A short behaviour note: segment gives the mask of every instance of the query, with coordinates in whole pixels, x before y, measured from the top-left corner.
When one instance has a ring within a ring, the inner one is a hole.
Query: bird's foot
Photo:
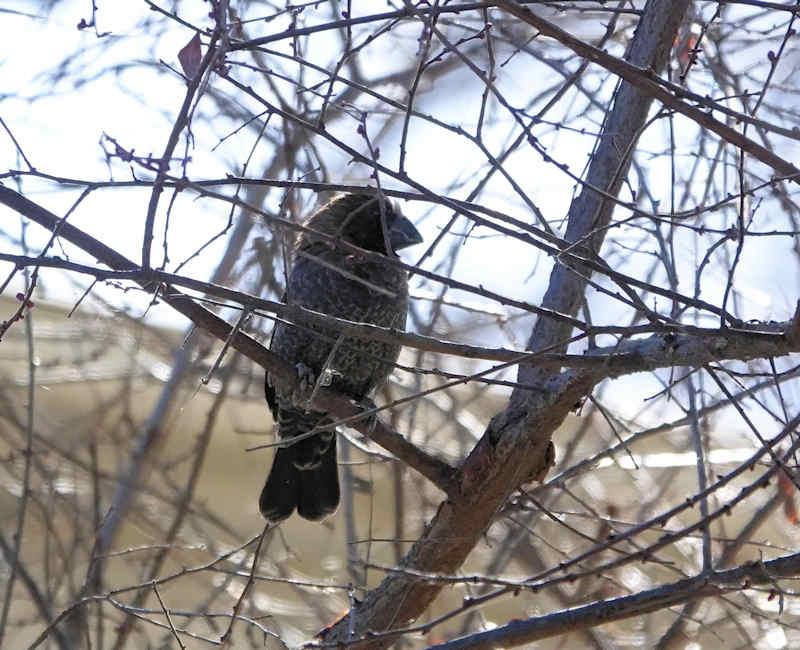
[[[291,397],[292,403],[308,411],[315,395],[318,390],[332,385],[334,377],[338,373],[334,370],[326,367],[317,378],[312,368],[300,362],[294,365],[298,375],[298,382],[292,393]]]
[[[372,399],[365,397],[360,400],[356,403],[360,409],[364,414],[361,420],[366,422],[371,433],[377,422],[378,417],[377,415],[378,407]]]
[[[316,380],[313,370],[302,362],[299,362],[294,366],[298,374],[298,389],[304,392],[309,392],[313,390]]]
[[[302,362],[300,362],[294,365],[297,372],[298,381],[291,394],[291,400],[294,405],[301,407],[307,410],[313,397],[314,390],[316,385],[316,378],[313,370]]]

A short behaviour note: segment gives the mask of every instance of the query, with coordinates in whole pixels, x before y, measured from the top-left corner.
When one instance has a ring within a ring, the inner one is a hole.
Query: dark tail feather
[[[332,513],[337,509],[340,498],[336,446],[336,439],[334,435],[321,457],[319,464],[312,469],[297,470],[299,489],[297,507],[299,516],[309,520],[319,520]]]
[[[290,516],[298,503],[300,491],[300,480],[299,471],[295,465],[295,449],[291,447],[277,449],[270,472],[261,493],[259,501],[259,508],[265,519],[271,522],[278,522]]]
[[[262,514],[269,522],[278,522],[290,516],[296,507],[300,516],[309,520],[319,520],[332,513],[337,509],[340,497],[338,475],[335,431],[326,431],[301,440],[288,447],[278,448],[270,472],[260,496],[259,505]],[[327,421],[323,414],[278,409],[278,433],[281,440],[304,434]]]

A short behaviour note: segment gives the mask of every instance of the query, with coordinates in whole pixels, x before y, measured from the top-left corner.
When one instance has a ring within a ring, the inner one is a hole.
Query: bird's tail
[[[340,497],[338,475],[335,431],[326,431],[301,440],[290,446],[277,449],[270,472],[260,495],[259,504],[261,513],[268,521],[275,522],[288,518],[296,508],[300,516],[309,520],[319,520],[332,513],[337,509]],[[291,412],[279,412],[278,423],[279,438],[284,439],[300,435],[325,422],[322,416],[318,414]]]

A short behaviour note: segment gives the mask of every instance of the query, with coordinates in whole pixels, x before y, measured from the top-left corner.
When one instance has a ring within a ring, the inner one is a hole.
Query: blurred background
[[[207,50],[214,12],[228,8],[228,51],[188,107],[188,122],[170,155],[169,176],[187,184],[166,187],[155,214],[152,266],[275,300],[282,296],[290,236],[274,219],[300,221],[338,188],[381,184],[422,233],[426,245],[402,253],[404,261],[463,284],[458,289],[420,274],[412,275],[408,330],[473,345],[524,350],[547,281],[554,259],[523,237],[564,232],[565,217],[593,151],[618,80],[494,7],[442,4],[434,22],[428,3],[214,1],[5,1],[0,6],[4,46],[0,59],[0,181],[138,263],[153,179],[186,95],[191,68]],[[263,370],[191,324],[157,298],[128,281],[96,279],[54,268],[23,269],[0,258],[0,404],[1,646],[27,648],[52,626],[42,647],[180,647],[216,645],[238,610],[231,648],[298,646],[342,615],[402,559],[444,497],[436,488],[353,430],[340,432],[343,506],[323,525],[292,518],[265,534],[256,503],[273,452],[249,449],[272,441],[272,422],[263,399]],[[507,504],[460,572],[478,578],[446,589],[418,625],[455,615],[398,641],[398,647],[421,647],[507,622],[638,591],[696,574],[702,565],[702,535],[689,533],[649,562],[628,565],[533,594],[526,591],[459,612],[464,598],[491,591],[492,580],[534,577],[617,533],[649,520],[698,491],[698,443],[709,482],[742,464],[792,417],[799,401],[796,357],[676,368],[605,381],[555,435],[556,463],[543,484],[532,483]],[[697,302],[706,301],[745,321],[790,319],[800,284],[797,189],[694,123],[655,105],[638,145],[601,254],[615,270],[695,300],[695,305],[636,288],[643,303],[675,324],[715,327],[720,317]],[[762,120],[743,131],[780,155],[797,162],[796,12],[792,3],[697,1],[684,21],[663,76],[700,96]],[[457,466],[515,387],[516,369],[406,348],[378,403],[418,396],[383,413],[392,426],[419,446]],[[791,591],[766,588],[540,641],[541,648],[798,647],[798,604]],[[795,488],[787,476],[747,499],[710,527],[718,568],[780,556],[796,548]],[[579,38],[622,57],[646,2],[525,2]],[[0,252],[97,264],[87,253],[0,206]],[[586,294],[579,317],[594,325],[635,325],[647,322],[609,277],[599,276]],[[587,558],[582,569],[657,541],[665,529],[653,525],[622,548]],[[193,291],[192,295],[233,325],[242,306]],[[711,494],[712,508],[733,498],[756,477],[747,473]],[[437,201],[444,196],[472,203],[489,224],[479,225]],[[243,327],[266,343],[274,317],[257,310]],[[602,334],[572,344],[573,353],[619,340]],[[666,530],[679,530],[699,516],[694,509],[669,520]],[[239,603],[251,572],[255,583]]]

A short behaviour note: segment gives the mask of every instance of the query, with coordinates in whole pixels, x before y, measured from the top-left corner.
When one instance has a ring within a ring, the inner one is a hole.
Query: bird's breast
[[[290,302],[309,309],[350,321],[375,325],[388,328],[404,329],[407,309],[407,282],[405,272],[390,264],[356,263],[350,258],[340,259],[338,266],[333,266],[330,259],[324,265],[302,257],[297,259],[289,278],[287,297]],[[276,331],[277,341],[292,339],[295,358],[286,360],[292,363],[301,362],[318,374],[323,373],[329,378],[331,388],[360,400],[386,379],[399,355],[400,345],[395,343],[347,336],[334,327],[298,327],[280,324]]]

